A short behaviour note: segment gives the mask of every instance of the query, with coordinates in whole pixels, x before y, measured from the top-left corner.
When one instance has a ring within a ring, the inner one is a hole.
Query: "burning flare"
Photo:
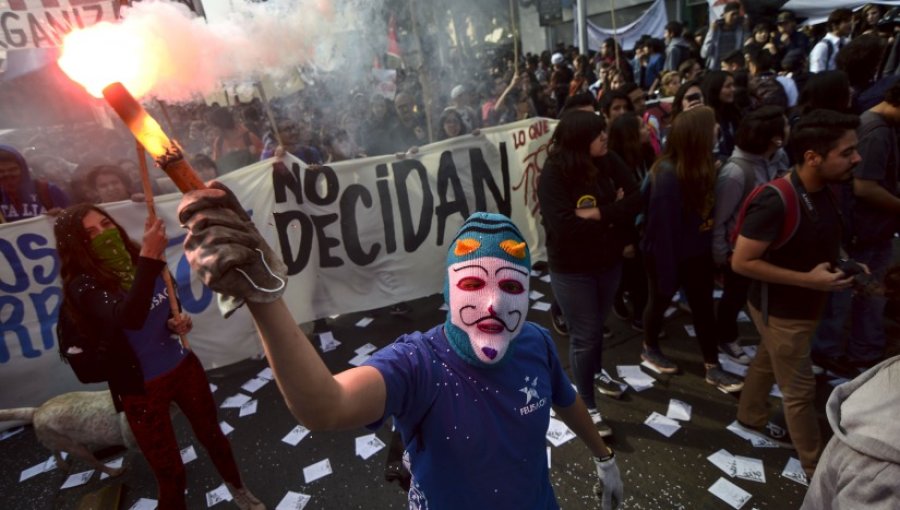
[[[100,98],[105,87],[116,82],[122,83],[134,96],[141,97],[150,91],[160,75],[161,61],[153,56],[160,54],[157,48],[163,43],[145,38],[140,38],[127,34],[123,25],[103,22],[84,30],[73,31],[65,37],[61,54],[58,63],[70,78],[79,83],[91,94]]]

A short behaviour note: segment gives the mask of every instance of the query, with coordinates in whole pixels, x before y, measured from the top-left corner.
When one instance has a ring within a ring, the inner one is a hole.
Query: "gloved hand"
[[[220,310],[227,317],[245,301],[262,303],[274,301],[282,295],[286,280],[286,266],[264,240],[232,192],[221,183],[213,181],[207,189],[188,192],[183,197],[178,209],[178,219],[188,231],[184,244],[185,255],[192,268],[206,285],[222,295],[219,301]]]
[[[623,485],[618,467],[613,454],[609,459],[602,461],[598,458],[594,457],[596,467],[599,480],[598,482],[599,488],[595,489],[598,495],[601,499],[601,506],[602,510],[612,510],[616,508],[621,504],[623,497]]]

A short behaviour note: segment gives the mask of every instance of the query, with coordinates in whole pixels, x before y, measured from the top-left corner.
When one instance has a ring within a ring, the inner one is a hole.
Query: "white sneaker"
[[[607,437],[612,436],[613,432],[611,428],[604,422],[600,413],[596,408],[588,408],[588,413],[594,425],[597,427],[598,433],[601,437]]]

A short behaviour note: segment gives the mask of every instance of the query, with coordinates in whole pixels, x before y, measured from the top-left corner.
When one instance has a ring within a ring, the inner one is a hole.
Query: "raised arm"
[[[186,195],[179,208],[179,218],[189,231],[184,243],[186,257],[201,279],[211,288],[238,303],[246,302],[254,319],[278,385],[290,410],[303,425],[314,430],[353,428],[377,421],[385,413],[386,385],[381,373],[373,367],[354,368],[334,376],[330,372],[307,337],[300,329],[280,296],[283,291],[286,268],[262,238],[254,225],[233,194],[219,183],[213,182],[210,189],[195,191]],[[255,282],[265,282],[266,288],[250,285],[233,267],[239,267]],[[261,251],[266,260],[268,267],[258,258]]]
[[[377,421],[384,413],[386,394],[385,382],[380,372],[373,367],[367,366],[352,368],[333,376],[307,337],[297,325],[282,299],[269,303],[248,303],[276,381],[288,407],[300,423],[312,430],[322,430],[352,428],[363,426]]]

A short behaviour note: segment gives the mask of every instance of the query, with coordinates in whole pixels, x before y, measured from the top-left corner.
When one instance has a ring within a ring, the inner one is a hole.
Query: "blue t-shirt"
[[[409,495],[411,507],[431,510],[473,508],[512,509],[558,509],[549,477],[545,445],[551,405],[567,407],[573,404],[576,394],[560,363],[554,344],[546,330],[532,323],[526,323],[501,366],[480,369],[462,360],[451,348],[440,325],[424,333],[418,332],[404,336],[375,354],[365,363],[378,369],[385,379],[387,393],[384,417],[369,428],[377,429],[388,416],[393,416],[409,455],[413,480]]]
[[[142,328],[136,330],[122,329],[126,336],[141,366],[145,381],[149,381],[172,370],[184,359],[188,352],[179,341],[178,336],[168,329],[167,321],[170,316],[170,307],[168,294],[161,274],[156,279],[150,310]]]

